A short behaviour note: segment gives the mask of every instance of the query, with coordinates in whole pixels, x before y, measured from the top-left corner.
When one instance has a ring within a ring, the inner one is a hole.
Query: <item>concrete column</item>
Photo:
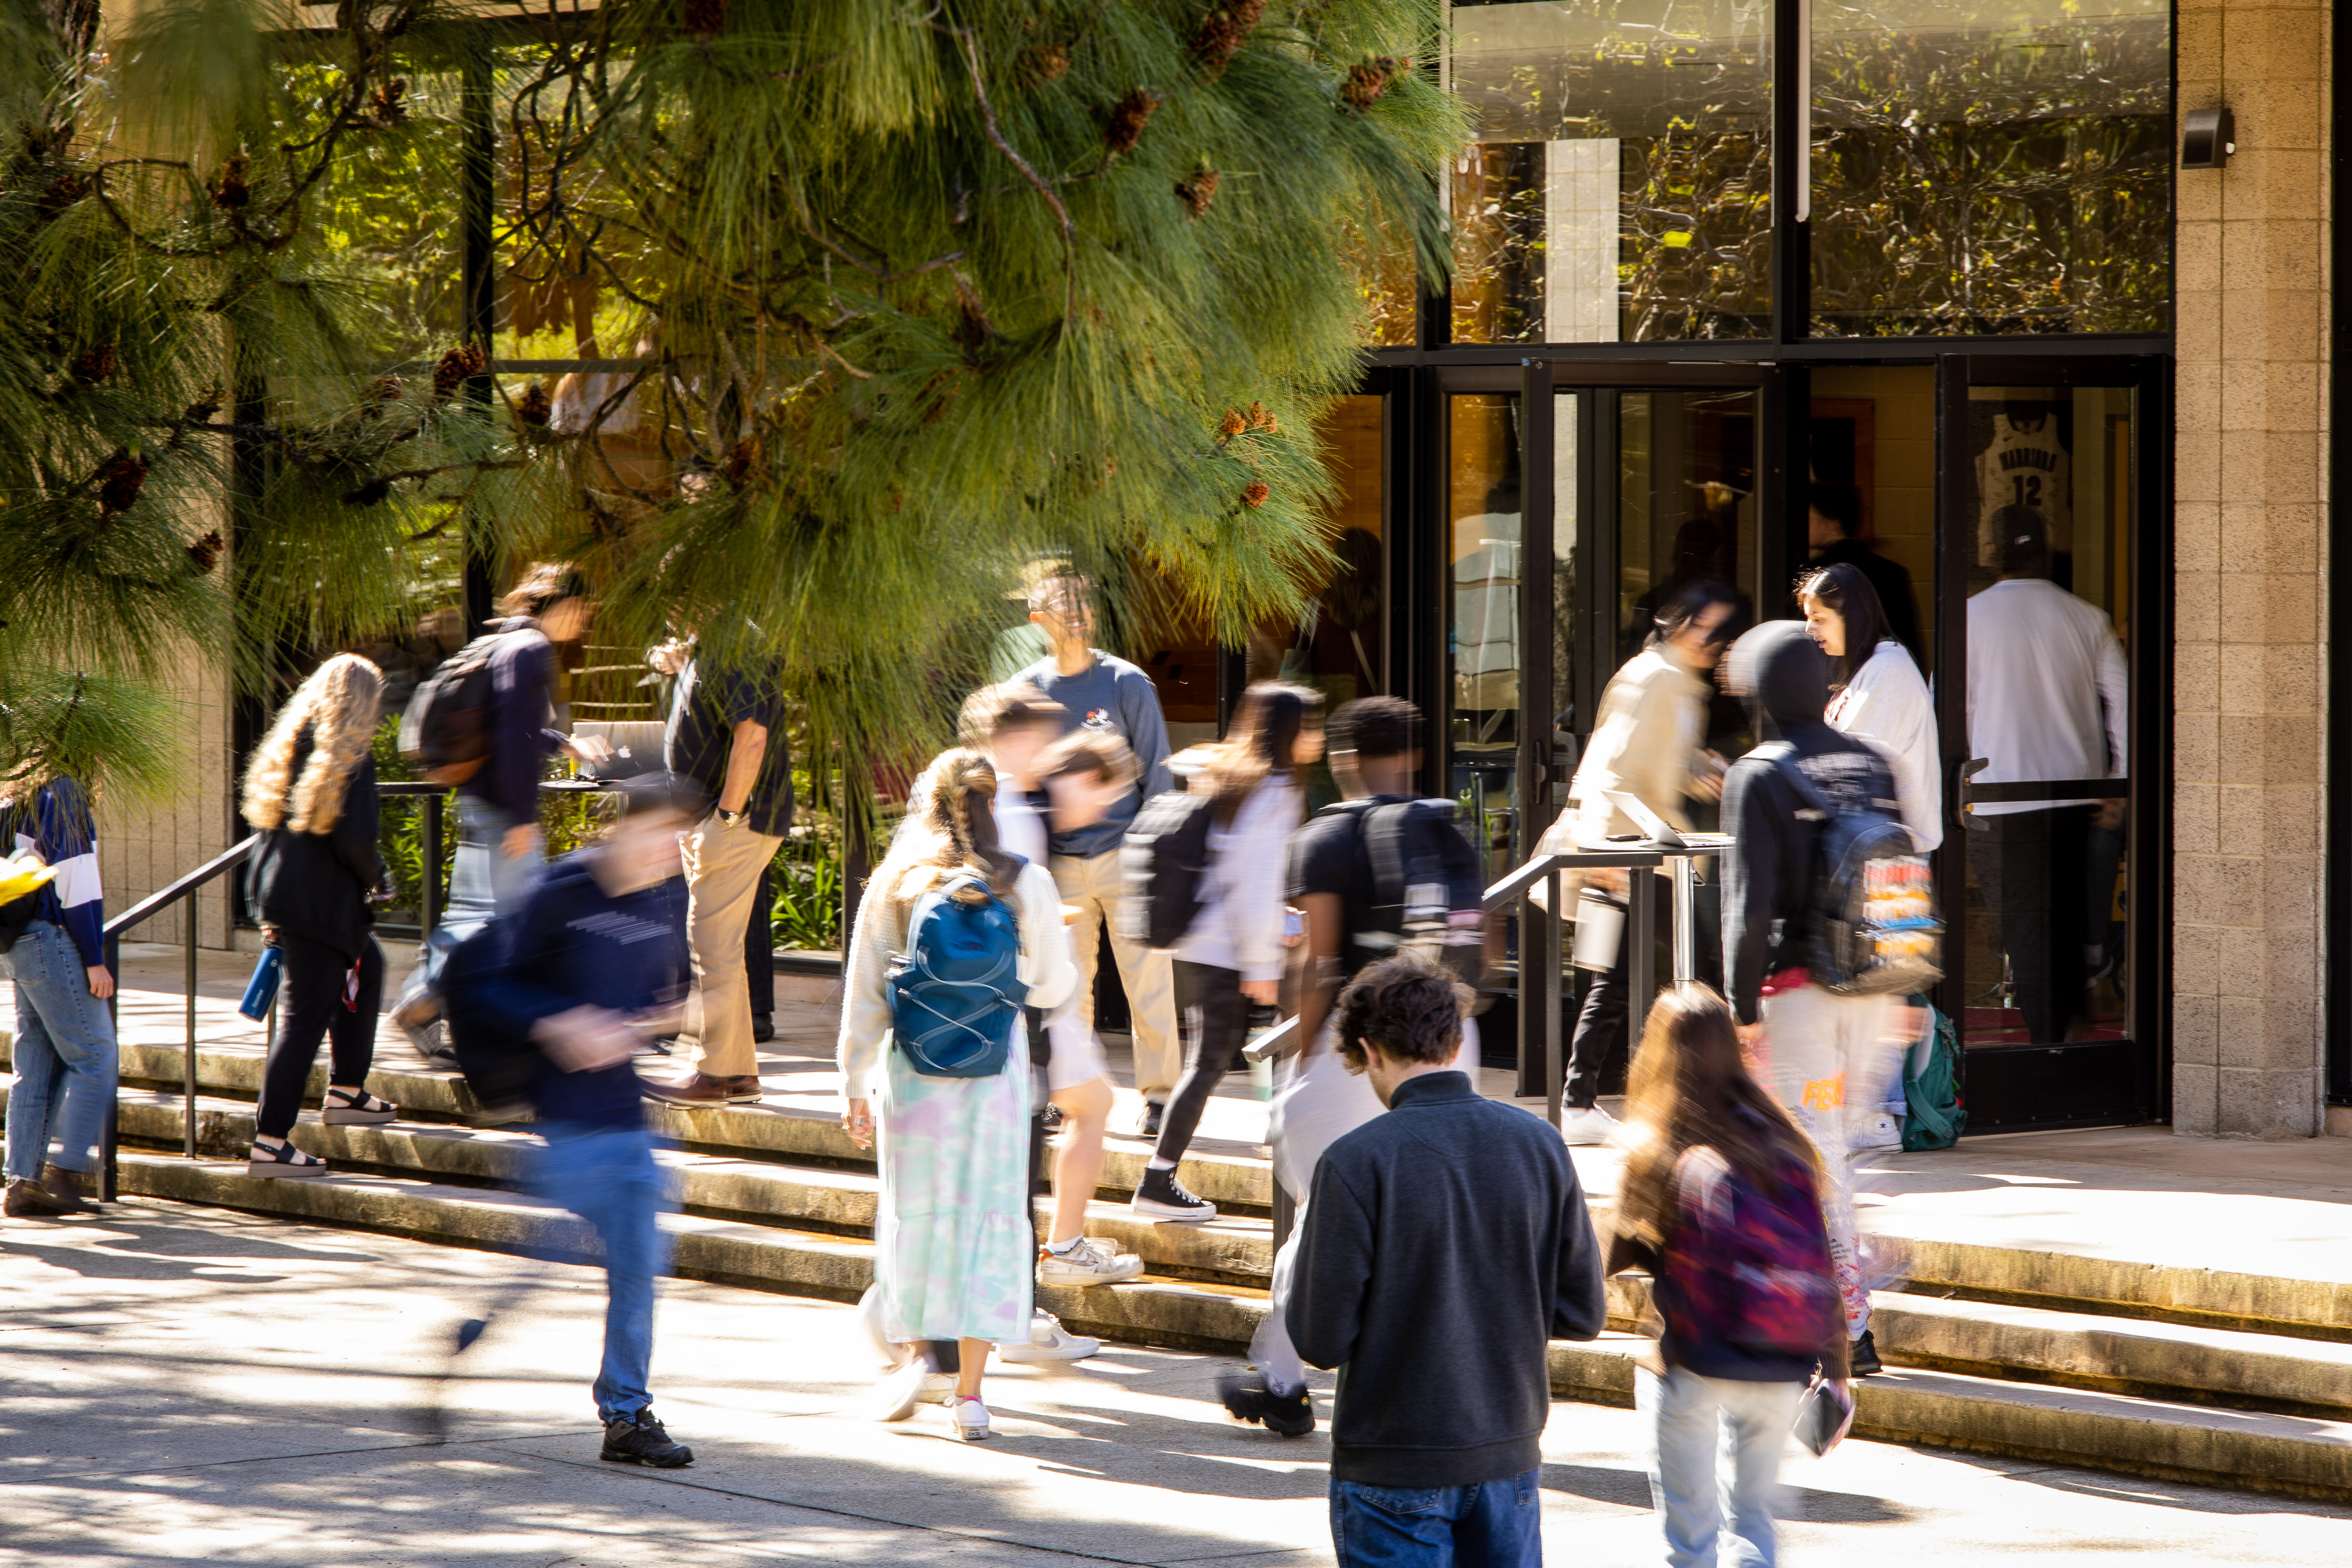
[[[2227,106],[2235,116],[2237,151],[2226,168],[2178,174],[2176,489],[2174,1124],[2181,1133],[2272,1138],[2313,1135],[2321,1128],[2321,800],[2327,218],[2328,8],[2304,0],[2180,0],[2178,17],[2179,110]]]

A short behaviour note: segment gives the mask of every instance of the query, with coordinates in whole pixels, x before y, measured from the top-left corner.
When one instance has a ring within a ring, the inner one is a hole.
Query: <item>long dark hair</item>
[[[1843,625],[1843,653],[1831,658],[1830,685],[1833,690],[1843,687],[1873,656],[1881,642],[1894,639],[1882,602],[1868,578],[1853,563],[1841,562],[1810,570],[1800,581],[1796,591],[1799,600],[1814,599],[1841,617]]]
[[[1323,697],[1314,689],[1280,681],[1253,682],[1242,694],[1229,733],[1200,776],[1212,797],[1217,822],[1229,825],[1245,800],[1270,775],[1291,777],[1296,742],[1309,722],[1320,723]]]
[[[1695,577],[1675,585],[1654,611],[1654,628],[1643,646],[1654,647],[1682,631],[1712,605],[1724,605],[1732,611],[1716,633],[1716,640],[1727,645],[1741,632],[1738,591],[1727,583],[1713,578]]]
[[[1748,1183],[1768,1191],[1779,1187],[1779,1173],[1791,1158],[1816,1172],[1819,1165],[1811,1145],[1788,1115],[1753,1079],[1742,1058],[1731,1010],[1720,994],[1701,984],[1681,984],[1661,994],[1652,1009],[1631,1071],[1624,1139],[1628,1149],[1614,1225],[1617,1234],[1654,1248],[1661,1247],[1675,1221],[1674,1173],[1683,1154],[1693,1147],[1709,1146]]]

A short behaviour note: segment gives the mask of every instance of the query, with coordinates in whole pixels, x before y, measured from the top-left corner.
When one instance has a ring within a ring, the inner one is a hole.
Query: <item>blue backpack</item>
[[[1016,976],[1021,946],[1015,915],[978,877],[964,873],[922,893],[911,910],[905,952],[893,956],[889,979],[894,1039],[919,1074],[934,1077],[984,1078],[1003,1072],[1029,986]]]

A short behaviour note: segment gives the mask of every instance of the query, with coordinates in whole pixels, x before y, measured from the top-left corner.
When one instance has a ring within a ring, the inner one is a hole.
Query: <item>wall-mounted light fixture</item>
[[[2223,168],[2235,150],[2232,112],[2225,107],[2191,110],[2184,115],[2180,165],[2183,169]]]

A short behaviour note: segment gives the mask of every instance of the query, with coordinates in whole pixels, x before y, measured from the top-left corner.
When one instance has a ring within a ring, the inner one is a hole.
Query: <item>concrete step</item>
[[[754,1224],[871,1236],[879,1180],[871,1171],[793,1166],[675,1150],[661,1156],[678,1179],[678,1200],[689,1209]],[[520,1185],[529,1180],[529,1152],[536,1142],[524,1131],[404,1121],[378,1126],[326,1126],[307,1112],[291,1135],[296,1145],[331,1163],[431,1182]],[[1270,1221],[1245,1215],[1225,1216],[1205,1225],[1158,1223],[1132,1215],[1124,1205],[1097,1200],[1090,1205],[1087,1231],[1143,1258],[1152,1271],[1264,1288],[1270,1281],[1273,1245]],[[167,1149],[184,1140],[184,1101],[175,1094],[126,1089],[121,1095],[119,1124],[123,1141]],[[253,1107],[247,1102],[201,1096],[198,1104],[198,1152],[211,1158],[241,1162],[253,1135]]]

